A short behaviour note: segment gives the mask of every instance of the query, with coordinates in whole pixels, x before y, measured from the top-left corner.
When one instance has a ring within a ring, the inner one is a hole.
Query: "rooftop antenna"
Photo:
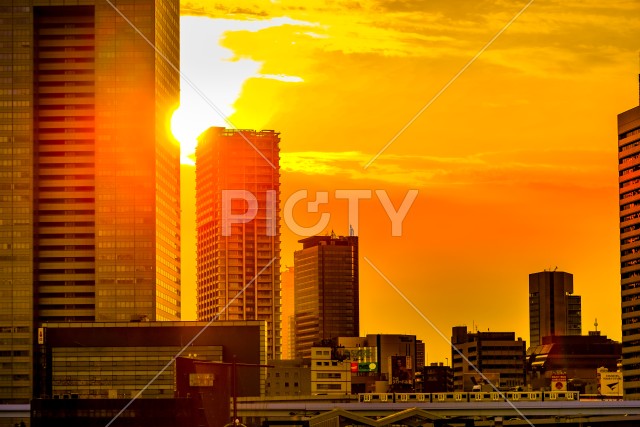
[[[596,317],[595,319],[595,323],[594,324],[596,333],[598,330],[598,322]]]
[[[553,271],[555,272],[556,271],[558,267],[556,266]]]

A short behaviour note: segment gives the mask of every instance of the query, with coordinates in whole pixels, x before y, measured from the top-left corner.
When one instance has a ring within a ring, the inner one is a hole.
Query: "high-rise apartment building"
[[[279,359],[281,354],[280,261],[279,190],[279,133],[273,131],[231,130],[212,126],[200,136],[196,152],[196,211],[197,233],[197,317],[199,321],[222,320],[263,320],[267,322],[267,353],[270,360]]]
[[[625,399],[640,399],[640,105],[618,115],[619,198],[620,210],[620,231],[622,330],[622,367],[624,379],[624,393]]]
[[[311,358],[311,348],[317,342],[338,337],[359,337],[359,281],[358,236],[332,236],[315,236],[302,239],[303,248],[294,253],[294,294],[295,314],[294,319],[296,358]]]
[[[540,345],[544,336],[571,335],[581,335],[581,297],[573,294],[573,274],[557,271],[543,271],[529,275],[529,304],[530,326],[530,346]]]
[[[44,0],[16,0],[0,4],[0,402],[31,399],[34,363],[33,345],[39,322],[96,321],[126,321],[142,317],[152,320],[180,320],[179,146],[168,130],[169,118],[179,99],[179,55],[179,2],[154,0],[65,2]]]

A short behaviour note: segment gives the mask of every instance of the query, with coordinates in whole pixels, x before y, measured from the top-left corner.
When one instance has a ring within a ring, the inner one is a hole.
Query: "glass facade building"
[[[358,236],[333,236],[315,236],[300,240],[304,247],[294,253],[294,299],[295,313],[294,318],[295,354],[296,358],[311,358],[311,347],[319,341],[341,337],[359,337],[359,283]]]
[[[562,335],[581,335],[582,331],[581,324],[581,296],[573,295],[573,274],[557,271],[543,271],[529,275],[529,306],[530,328],[530,346],[541,345],[543,337]]]
[[[200,136],[196,152],[196,211],[197,233],[197,319],[201,321],[218,320],[263,320],[267,322],[267,350],[269,360],[281,358],[280,229],[278,217],[280,203],[279,134],[273,131],[231,130],[213,126]],[[247,204],[250,197],[255,203],[255,211]]]
[[[640,399],[640,107],[636,107],[618,115],[618,134],[620,229],[621,291],[622,325],[622,364],[624,391],[624,399]]]
[[[39,322],[100,321],[126,321],[142,317],[152,320],[180,320],[179,146],[169,132],[169,118],[179,99],[179,2],[175,0],[136,0],[98,1],[14,0],[0,5],[0,402],[25,401],[32,397],[34,360],[33,347]]]

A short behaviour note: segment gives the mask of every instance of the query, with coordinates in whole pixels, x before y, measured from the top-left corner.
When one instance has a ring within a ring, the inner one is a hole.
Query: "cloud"
[[[354,180],[369,180],[420,187],[483,184],[549,184],[563,186],[598,187],[614,185],[615,171],[604,159],[615,161],[615,151],[607,152],[592,150],[515,150],[507,151],[479,153],[475,155],[456,157],[385,155],[385,158],[375,162],[366,170],[362,167],[374,155],[360,151],[338,152],[301,152],[281,153],[281,167],[284,172],[341,177]]]
[[[286,82],[290,82],[297,83],[304,82],[304,81],[301,77],[297,76],[292,76],[281,74],[258,74],[254,77],[259,78],[271,79]]]

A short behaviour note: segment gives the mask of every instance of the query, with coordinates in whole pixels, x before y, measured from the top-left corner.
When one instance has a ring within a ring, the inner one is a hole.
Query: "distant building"
[[[428,393],[445,392],[454,391],[454,385],[453,368],[444,365],[441,361],[441,363],[432,363],[429,365],[423,367],[422,384],[422,392]]]
[[[426,347],[424,342],[420,340],[416,340],[416,352],[415,361],[416,371],[421,370],[424,366],[425,368],[426,351]]]
[[[484,380],[476,369],[480,372],[494,385],[503,390],[526,386],[526,343],[520,337],[516,340],[514,332],[484,332],[468,333],[466,326],[458,326],[452,328],[452,365],[454,376],[454,389],[460,391],[472,391],[474,385],[481,385]]]
[[[605,336],[591,334],[587,336],[554,336],[544,337],[541,345],[530,347],[527,352],[527,367],[531,386],[533,390],[576,390],[584,393],[598,385],[597,369],[603,367],[610,371],[616,371],[618,362],[622,355],[622,345],[618,342],[609,339]],[[554,381],[554,376],[560,380]]]
[[[622,313],[622,337],[623,355],[622,366],[624,378],[624,393],[625,399],[640,399],[640,224],[638,220],[640,216],[640,203],[637,198],[640,193],[640,181],[639,177],[640,163],[640,105],[618,115],[618,158],[620,222],[621,297]]]
[[[294,253],[295,323],[296,358],[311,358],[311,346],[320,341],[340,337],[357,337],[359,333],[359,281],[358,236],[332,236],[315,236],[302,239],[303,248]]]
[[[281,358],[280,255],[280,227],[278,219],[280,186],[279,151],[279,133],[273,131],[233,130],[213,126],[200,135],[196,152],[197,290],[197,317],[198,321],[223,320],[263,320],[267,322],[268,356],[270,360]],[[247,199],[254,200],[255,206],[249,206]]]
[[[282,342],[282,359],[289,360],[294,359],[295,351],[295,340],[294,315],[295,311],[294,298],[294,267],[287,267],[281,273],[281,284],[282,290],[281,294]]]
[[[352,377],[353,388],[354,392],[361,393],[365,392],[410,391],[414,388],[415,365],[418,354],[419,341],[415,335],[389,334],[370,334],[364,337],[338,337],[335,341],[339,351],[349,353],[351,361],[368,362],[357,366],[357,370]],[[369,368],[371,362],[375,362],[375,371]],[[408,379],[404,374],[401,380],[400,373],[408,373]]]
[[[531,346],[539,345],[543,337],[554,335],[581,335],[582,331],[581,320],[581,296],[573,295],[573,274],[557,271],[544,271],[529,275],[529,300],[530,336]]]
[[[309,361],[305,362],[301,359],[293,360],[275,360],[269,361],[269,365],[273,365],[267,371],[266,396],[309,396],[311,393],[311,369]]]

